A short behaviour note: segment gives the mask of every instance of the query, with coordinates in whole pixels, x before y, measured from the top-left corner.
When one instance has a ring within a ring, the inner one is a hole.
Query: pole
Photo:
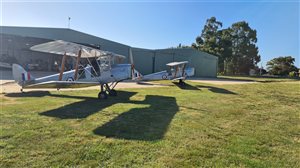
[[[71,17],[68,17],[68,27],[70,30],[70,23]]]

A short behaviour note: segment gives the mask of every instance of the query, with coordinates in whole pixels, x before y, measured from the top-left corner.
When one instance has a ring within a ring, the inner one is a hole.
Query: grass
[[[14,94],[0,95],[2,104],[1,115],[0,167],[63,167],[70,166],[93,167],[210,167],[299,167],[300,133],[299,120],[300,104],[300,82],[278,82],[235,85],[212,85],[190,82],[184,89],[176,86],[141,89],[129,89],[119,90],[119,96],[100,102],[96,98],[98,91],[34,92],[22,94]]]

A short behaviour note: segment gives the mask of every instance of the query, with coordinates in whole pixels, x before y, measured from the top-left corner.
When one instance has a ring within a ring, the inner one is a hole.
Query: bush
[[[292,71],[290,72],[289,73],[289,77],[293,78],[296,77],[297,73],[298,72]]]
[[[218,71],[217,76],[224,76],[225,73],[223,72],[219,72]]]

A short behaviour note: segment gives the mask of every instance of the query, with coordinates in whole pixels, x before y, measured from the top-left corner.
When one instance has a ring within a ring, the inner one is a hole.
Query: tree
[[[218,30],[222,27],[222,23],[218,21],[217,21],[215,17],[211,17],[209,20],[208,18],[200,36],[196,37],[196,43],[194,43],[193,42],[192,47],[211,54],[219,56],[220,54],[220,49],[218,45]]]
[[[231,29],[232,47],[232,56],[231,60],[233,67],[233,72],[237,73],[238,74],[248,74],[250,69],[256,68],[256,64],[260,61],[260,56],[258,53],[258,48],[256,45],[257,39],[257,35],[256,30],[251,29],[248,23],[244,21],[243,21],[232,24],[230,31]]]
[[[290,56],[282,56],[273,59],[267,62],[267,70],[268,70],[270,74],[275,75],[280,75],[282,76],[287,75],[290,73],[288,72],[296,71],[298,70],[296,66],[294,64],[295,58],[294,58]]]
[[[221,42],[223,33],[219,30],[222,26],[222,22],[218,21],[215,17],[210,17],[212,18],[207,19],[204,27],[202,31],[201,35],[196,37],[196,43],[193,43],[191,47],[208,53],[219,57],[218,61],[218,69],[221,73],[224,69],[224,59],[223,57],[224,51],[227,52],[227,50],[223,48],[222,48],[226,43]]]
[[[218,66],[218,70],[219,72],[223,72],[227,73],[228,71],[228,65],[230,64],[225,64],[231,61],[232,53],[232,40],[231,29],[224,29],[219,31],[218,32],[219,41],[218,45],[220,49],[219,51]]]
[[[243,21],[232,24],[232,26],[226,29],[220,29],[222,26],[222,22],[217,21],[215,17],[210,17],[212,18],[207,19],[206,23],[202,31],[201,35],[196,37],[196,43],[193,43],[191,47],[214,55],[218,56],[218,72],[224,72],[227,74],[248,74],[250,70],[257,68],[257,64],[260,60],[260,56],[258,53],[258,47],[256,46],[257,38],[256,30],[251,29],[251,28],[247,22]]]

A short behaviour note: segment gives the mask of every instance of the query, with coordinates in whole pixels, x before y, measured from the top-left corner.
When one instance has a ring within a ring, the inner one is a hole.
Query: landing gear
[[[104,91],[102,91],[98,93],[98,99],[107,99],[108,96],[106,92]]]
[[[98,99],[107,99],[108,95],[107,94],[105,90],[104,92],[104,86],[105,85],[101,84],[101,90],[98,94]]]
[[[109,91],[109,95],[112,96],[117,96],[117,91],[113,89]]]
[[[116,85],[116,84],[111,85],[112,87],[112,88],[107,84],[101,84],[101,90],[98,94],[98,99],[107,99],[109,94],[109,96],[117,96],[117,91],[113,89]]]
[[[185,86],[185,82],[181,79],[179,81],[179,85],[181,86]]]

